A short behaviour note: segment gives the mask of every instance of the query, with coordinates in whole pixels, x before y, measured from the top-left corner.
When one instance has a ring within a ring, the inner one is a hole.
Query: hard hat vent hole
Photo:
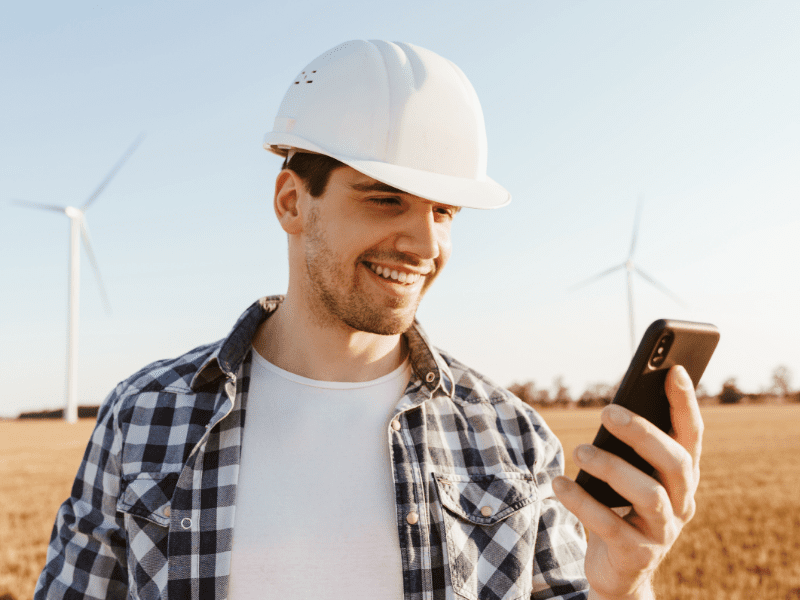
[[[305,71],[303,71],[294,82],[294,84],[299,84],[302,78],[304,81],[305,79],[305,83],[311,83],[314,81],[312,80],[308,80],[307,78],[308,76]],[[314,70],[310,73],[315,73],[318,71]]]

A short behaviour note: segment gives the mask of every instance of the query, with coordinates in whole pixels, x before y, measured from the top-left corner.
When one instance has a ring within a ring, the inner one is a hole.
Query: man
[[[450,230],[459,207],[494,208],[509,202],[509,193],[486,176],[486,140],[481,110],[471,85],[455,65],[426,50],[408,44],[356,41],[339,45],[310,63],[291,84],[264,146],[286,158],[275,184],[274,211],[289,240],[290,279],[285,297],[265,297],[247,310],[226,339],[148,366],[120,384],[105,402],[70,497],[59,510],[36,598],[379,598],[652,598],[650,576],[693,513],[702,424],[691,384],[681,370],[671,372],[667,383],[675,433],[670,437],[622,409],[606,408],[602,423],[658,468],[657,480],[597,449],[582,447],[575,458],[583,469],[604,480],[630,500],[634,509],[623,519],[564,477],[561,445],[534,410],[430,343],[414,316],[419,302],[450,256]]]

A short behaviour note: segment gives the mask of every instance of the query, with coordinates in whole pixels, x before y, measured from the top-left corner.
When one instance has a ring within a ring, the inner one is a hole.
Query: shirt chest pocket
[[[124,488],[117,502],[117,511],[123,514],[128,546],[127,563],[130,594],[132,598],[159,598],[165,595],[167,583],[167,574],[168,538],[171,512],[170,507],[170,500],[177,482],[177,474],[147,473],[140,473],[123,482]]]
[[[442,505],[444,535],[451,583],[457,596],[471,600],[498,599],[511,600],[530,596],[532,588],[533,562],[540,507],[536,486],[532,476],[516,473],[501,473],[493,475],[468,477],[453,475],[435,476],[437,490]]]

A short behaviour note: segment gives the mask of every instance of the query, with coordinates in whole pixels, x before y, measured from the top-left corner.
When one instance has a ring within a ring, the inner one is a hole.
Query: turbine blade
[[[107,314],[111,315],[111,309],[110,304],[95,256],[92,249],[88,232],[84,222],[81,220],[81,234],[85,249],[91,265],[95,274]]]
[[[65,214],[65,208],[60,206],[45,204],[24,200],[17,199],[12,200],[15,204],[29,208],[34,208],[53,211]]]
[[[611,273],[619,269],[625,268],[625,263],[612,267],[602,272],[568,288],[568,291],[571,292],[576,290],[602,278]]]
[[[634,304],[632,284],[632,271],[627,271],[627,289],[628,297],[629,319],[630,336],[631,346],[631,354],[634,355],[636,348],[636,342],[634,318]]]
[[[631,244],[628,257],[630,259],[633,257],[636,246],[641,216],[641,212],[643,201],[643,199],[640,195],[637,205],[633,231],[632,236]]]
[[[638,267],[635,267],[635,270],[638,274],[652,285],[670,297],[674,300],[679,304],[685,307],[688,305],[684,301],[671,291],[664,285],[656,280],[651,276],[647,274]]]
[[[144,138],[144,133],[142,132],[114,166],[94,192],[89,197],[80,210],[84,213],[95,200],[132,154]]]

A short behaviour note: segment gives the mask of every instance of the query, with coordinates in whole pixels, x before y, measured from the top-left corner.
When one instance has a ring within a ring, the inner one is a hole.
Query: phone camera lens
[[[659,367],[664,363],[673,339],[672,333],[667,333],[660,339],[650,360],[650,365],[655,368]]]

